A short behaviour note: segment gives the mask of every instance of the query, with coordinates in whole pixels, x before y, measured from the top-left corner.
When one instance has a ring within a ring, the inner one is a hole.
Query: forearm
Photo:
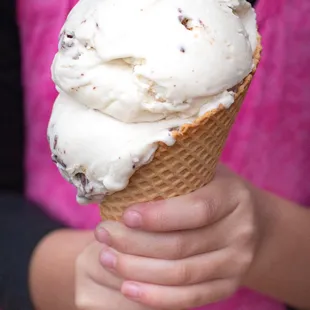
[[[30,268],[30,290],[36,310],[76,310],[74,304],[75,262],[77,257],[91,240],[93,240],[93,233],[89,231],[58,230],[45,237],[37,247],[33,255]]]
[[[257,211],[261,222],[261,242],[255,260],[245,281],[246,286],[271,296],[279,300],[300,308],[310,309],[310,211],[303,208],[293,203],[289,202],[267,193],[260,192]]]

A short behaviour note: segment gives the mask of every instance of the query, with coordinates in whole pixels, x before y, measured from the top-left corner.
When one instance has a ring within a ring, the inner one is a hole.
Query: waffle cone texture
[[[128,186],[123,190],[106,197],[100,205],[100,213],[103,220],[120,220],[126,208],[132,204],[174,197],[190,193],[204,186],[212,180],[215,174],[216,167],[226,140],[252,80],[254,74],[259,63],[262,48],[260,38],[258,38],[258,44],[254,56],[254,67],[252,71],[237,87],[235,98],[235,102],[227,109],[223,107],[210,111],[198,118],[193,123],[183,125],[179,129],[172,132],[173,136],[176,141],[174,145],[169,147],[162,143],[160,143],[152,161],[146,165],[137,170],[130,179]]]

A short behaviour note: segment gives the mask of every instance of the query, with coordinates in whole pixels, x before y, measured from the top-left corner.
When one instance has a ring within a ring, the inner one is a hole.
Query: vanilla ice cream
[[[151,161],[160,141],[170,146],[175,142],[170,131],[221,105],[227,108],[234,102],[233,88],[251,72],[253,64],[253,54],[256,47],[257,34],[255,13],[249,2],[241,0],[80,0],[70,13],[60,35],[59,51],[55,57],[52,68],[53,79],[59,92],[53,111],[48,130],[48,136],[53,158],[63,176],[78,188],[78,202],[101,201],[105,195],[124,189],[133,173],[140,167]]]

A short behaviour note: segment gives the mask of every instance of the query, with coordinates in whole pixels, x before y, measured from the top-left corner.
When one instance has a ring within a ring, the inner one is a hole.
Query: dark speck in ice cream
[[[57,146],[58,142],[58,135],[55,135],[54,140],[53,149],[55,150]]]
[[[57,159],[56,161],[57,157],[57,156],[53,154],[52,154],[51,158],[54,163],[57,163]]]
[[[79,180],[80,180],[82,186],[85,187],[88,183],[88,179],[86,177],[84,173],[78,173],[74,176]]]
[[[64,162],[64,161],[60,159],[57,155],[52,154],[52,161],[57,164],[58,164],[64,168],[65,170],[67,167],[67,166]]]
[[[67,168],[67,165],[64,163],[65,162],[60,159],[58,159],[58,163],[64,168]]]
[[[181,15],[178,17],[181,24],[188,30],[193,30],[193,28],[189,25],[191,21],[191,19],[185,16]]]
[[[82,53],[77,53],[73,58],[73,60],[78,60],[80,58],[81,54]]]
[[[185,53],[185,48],[183,47],[181,47],[180,50],[182,53]]]

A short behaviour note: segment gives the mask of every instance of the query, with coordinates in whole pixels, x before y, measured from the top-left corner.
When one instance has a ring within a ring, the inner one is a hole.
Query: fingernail
[[[134,299],[139,299],[141,295],[141,291],[140,287],[136,284],[132,283],[124,283],[122,288],[122,292],[126,297]]]
[[[106,267],[113,269],[117,266],[116,265],[117,259],[115,254],[110,251],[105,251],[101,253],[101,255],[100,260],[102,264]]]
[[[108,231],[104,228],[100,226],[99,226],[96,231],[96,239],[101,243],[103,243],[110,246],[111,244],[111,237]]]
[[[141,214],[135,211],[129,211],[125,213],[123,219],[125,224],[130,227],[133,228],[137,228],[141,227],[142,223],[142,219]]]

